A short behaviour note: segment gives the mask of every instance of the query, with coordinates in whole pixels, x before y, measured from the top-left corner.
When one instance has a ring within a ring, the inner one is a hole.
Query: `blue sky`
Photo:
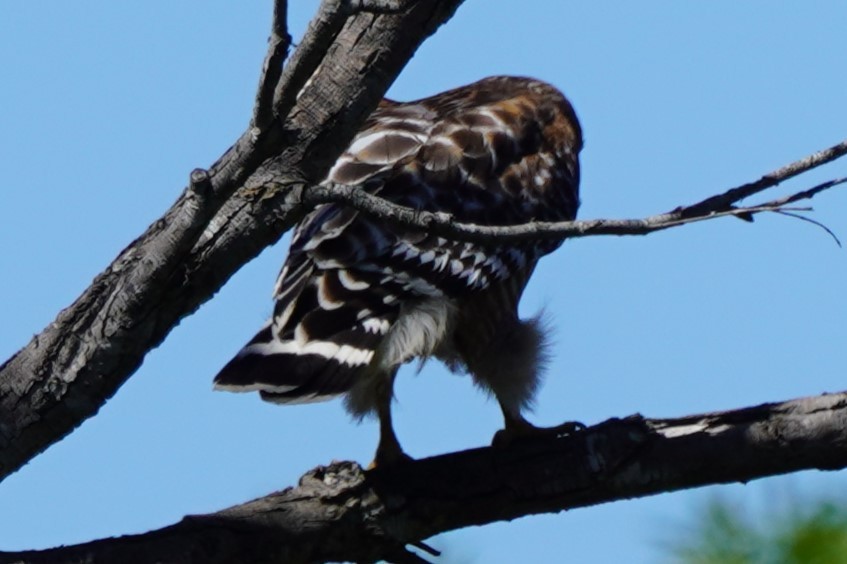
[[[453,20],[423,46],[389,92],[396,99],[418,98],[492,74],[528,74],[554,83],[570,96],[585,129],[581,217],[635,217],[668,210],[748,180],[847,137],[847,80],[844,75],[846,5],[841,2],[571,2],[468,0]],[[85,3],[5,3],[0,24],[0,173],[3,201],[0,354],[5,359],[54,319],[127,244],[174,202],[193,168],[209,166],[247,125],[268,31],[271,3],[191,2],[118,3],[92,0]],[[588,424],[637,412],[661,418],[847,389],[847,252],[810,224],[775,216],[749,224],[727,218],[642,237],[573,240],[541,263],[521,305],[525,316],[544,308],[555,325],[555,356],[532,418],[543,425],[574,418]],[[335,458],[369,462],[376,442],[376,424],[353,425],[339,402],[284,408],[264,403],[254,396],[211,392],[211,378],[269,315],[271,287],[285,254],[285,240],[242,269],[214,299],[180,325],[98,415],[0,485],[0,549],[39,548],[161,527],[189,513],[209,512],[292,485],[304,471]],[[844,490],[844,473],[806,473],[748,484],[670,494],[454,532],[432,542],[446,550],[446,562],[662,562],[661,543],[680,535],[696,510],[716,490],[754,510]],[[400,373],[395,425],[405,449],[416,457],[487,444],[501,423],[497,406],[434,362],[416,377],[413,366]],[[847,240],[847,196],[842,189],[814,200],[815,216]],[[841,161],[791,182],[779,194],[847,173],[847,163]],[[297,0],[291,8],[290,28],[299,37],[317,3]]]

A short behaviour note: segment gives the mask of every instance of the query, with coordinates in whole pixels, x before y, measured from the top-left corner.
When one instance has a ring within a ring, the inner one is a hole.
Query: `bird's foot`
[[[552,439],[571,435],[586,428],[583,423],[575,421],[570,421],[551,427],[538,427],[524,421],[517,424],[507,425],[507,427],[496,432],[492,441],[492,446],[499,447],[506,447],[516,442]]]
[[[377,450],[374,460],[370,464],[367,469],[372,470],[376,468],[385,468],[396,465],[414,461],[412,457],[406,454],[399,445],[393,446],[388,446],[380,445]]]

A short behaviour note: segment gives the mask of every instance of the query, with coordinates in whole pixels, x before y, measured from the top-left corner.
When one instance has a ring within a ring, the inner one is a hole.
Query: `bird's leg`
[[[402,449],[393,429],[391,415],[391,404],[393,397],[393,385],[397,370],[395,368],[376,388],[376,406],[380,429],[380,436],[375,458],[371,466],[386,466],[405,461],[412,460]]]
[[[569,435],[585,428],[584,424],[574,421],[565,422],[559,425],[548,427],[539,427],[532,424],[524,418],[520,411],[506,405],[501,400],[500,405],[504,416],[505,428],[496,433],[491,443],[495,446],[507,446],[516,441],[536,438],[541,439]]]

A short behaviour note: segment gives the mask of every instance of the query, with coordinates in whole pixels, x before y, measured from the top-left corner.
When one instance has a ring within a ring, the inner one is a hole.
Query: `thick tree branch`
[[[170,210],[114,261],[72,305],[60,313],[55,321],[0,367],[0,478],[6,476],[92,415],[139,366],[145,354],[160,343],[175,325],[212,296],[237,269],[278,238],[296,219],[288,216],[260,227],[257,232],[246,226],[255,220],[245,217],[242,231],[229,232],[229,237],[211,253],[209,242],[220,242],[219,229],[229,222],[227,209],[220,209],[271,156],[276,177],[306,184],[322,177],[422,41],[450,17],[462,0],[413,2],[407,10],[389,14],[337,11],[338,2],[326,1],[284,72],[277,68],[285,54],[284,3],[277,3],[274,31],[278,41],[272,36],[252,125],[208,171],[208,179],[195,184],[203,190],[187,189]],[[293,87],[275,84],[271,111],[267,109],[269,84],[277,74],[297,78]],[[279,118],[268,121],[269,113]]]
[[[711,484],[738,482],[804,469],[832,470],[847,467],[847,392],[674,419],[646,419],[638,414],[624,419],[612,419],[569,436],[500,448],[482,448],[425,459],[385,470],[363,471],[355,462],[340,462],[314,469],[302,477],[298,486],[213,514],[188,517],[177,524],[153,532],[38,552],[0,553],[0,562],[51,563],[93,561],[134,563],[139,562],[282,562],[412,560],[403,547],[448,530]]]

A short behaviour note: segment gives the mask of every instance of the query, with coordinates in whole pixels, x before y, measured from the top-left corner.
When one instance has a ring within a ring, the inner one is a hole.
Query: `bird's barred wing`
[[[295,230],[288,258],[276,283],[274,317],[216,377],[216,387],[233,390],[260,390],[266,399],[287,403],[321,400],[348,391],[360,371],[370,365],[404,306],[428,298],[458,299],[488,287],[494,282],[530,270],[539,256],[554,249],[559,242],[541,241],[507,245],[460,242],[387,223],[330,203],[314,209]],[[395,203],[420,210],[449,212],[459,221],[490,225],[510,225],[529,221],[573,219],[578,204],[576,147],[569,146],[549,134],[557,117],[528,98],[481,91],[470,97],[467,89],[461,89],[411,104],[383,103],[327,176],[329,181],[357,186]],[[411,348],[406,356],[432,352]]]
[[[278,278],[274,292],[275,306],[273,316],[262,329],[215,378],[216,388],[237,391],[258,390],[281,401],[299,402],[319,401],[349,390],[351,372],[370,364],[377,347],[397,317],[400,301],[409,294],[391,280],[383,281],[384,275],[370,263],[371,258],[389,254],[394,242],[389,234],[351,208],[323,204],[306,216],[295,229],[287,259]],[[432,122],[424,108],[409,108],[397,119],[405,122],[393,133],[374,122],[360,133],[329,173],[328,181],[360,185],[377,195],[400,160],[416,153],[426,141]],[[382,154],[373,154],[373,142],[391,144]]]

